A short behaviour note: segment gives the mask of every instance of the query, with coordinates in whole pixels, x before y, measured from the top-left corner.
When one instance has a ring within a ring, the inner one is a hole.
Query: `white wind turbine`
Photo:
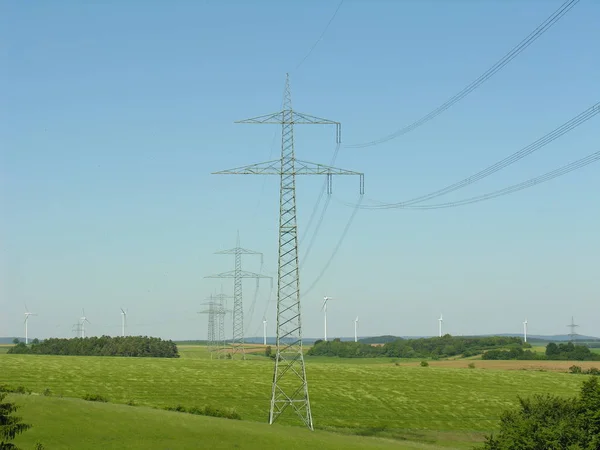
[[[127,312],[121,308],[122,322],[122,334],[123,338],[125,336],[126,318]]]
[[[30,316],[37,316],[37,314],[29,312],[29,311],[26,304],[25,306],[26,312],[24,313],[25,315],[24,326],[25,324],[25,343],[28,344],[28,320]]]
[[[358,316],[357,316],[354,322],[354,342],[357,342],[357,332],[359,319]]]
[[[528,322],[526,318],[524,322],[523,321],[524,331],[524,341],[526,344],[527,340],[527,326]]]
[[[81,324],[81,328],[82,338],[85,338],[85,322],[89,323],[91,324],[85,315],[84,309],[82,309],[82,317],[80,318]]]
[[[324,311],[324,340],[327,341],[327,305],[328,301],[334,299],[331,297],[325,296],[322,308],[322,311]]]
[[[263,345],[267,346],[266,345],[267,333],[267,319],[265,318],[263,318]]]
[[[438,318],[439,326],[439,337],[442,337],[442,326],[443,320],[443,316],[441,313],[439,320]]]

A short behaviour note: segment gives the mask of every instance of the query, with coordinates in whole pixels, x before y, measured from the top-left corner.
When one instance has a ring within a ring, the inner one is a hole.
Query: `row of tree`
[[[99,337],[73,338],[51,338],[41,341],[36,341],[29,345],[19,343],[9,349],[8,353],[17,354],[69,355],[80,356],[110,356],[178,358],[179,354],[176,344],[172,341],[154,337],[142,336],[134,336],[118,337],[103,336]]]
[[[501,350],[497,349],[488,351],[482,355],[482,359],[489,360],[556,360],[579,361],[600,361],[600,354],[592,353],[589,347],[585,345],[577,345],[570,342],[566,343],[548,343],[544,354],[534,352],[520,348],[513,348],[505,350]]]
[[[333,356],[349,358],[380,357],[411,358],[435,358],[455,356],[460,355],[471,356],[483,353],[485,350],[499,347],[506,348],[522,348],[523,344],[521,339],[517,337],[505,337],[501,336],[487,337],[454,337],[448,334],[442,337],[411,339],[396,338],[395,340],[379,346],[370,345],[360,342],[341,341],[337,339],[330,341],[317,340],[306,354],[313,356]]]

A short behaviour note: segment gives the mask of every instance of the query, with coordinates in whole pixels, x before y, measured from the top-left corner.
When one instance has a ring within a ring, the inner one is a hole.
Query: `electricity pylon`
[[[211,295],[208,302],[201,304],[207,306],[207,308],[197,313],[202,314],[208,314],[208,321],[207,344],[212,360],[213,356],[213,352],[218,352],[218,358],[222,354],[219,352],[221,348],[222,337],[220,332],[221,330],[222,317],[226,314],[226,310],[221,302],[214,298],[216,296]]]
[[[216,320],[217,322],[215,330],[216,348],[218,359],[226,357],[226,345],[224,325],[225,321],[225,314],[232,312],[226,308],[226,299],[230,299],[234,297],[221,293],[213,296],[214,301],[218,304],[215,314],[216,314]]]
[[[276,350],[269,418],[270,425],[290,406],[310,430],[314,430],[303,354],[302,343],[300,297],[299,290],[298,245],[295,176],[300,175],[325,175],[327,179],[327,193],[332,194],[332,175],[355,175],[360,177],[360,193],[364,195],[364,174],[295,159],[293,130],[294,124],[328,124],[336,126],[336,143],[341,143],[341,123],[297,112],[292,110],[291,93],[288,74],[287,74],[283,110],[275,113],[252,118],[236,122],[250,124],[278,124],[282,126],[281,159],[217,172],[220,174],[280,175],[280,207],[278,273]]]
[[[260,278],[268,278],[272,281],[272,277],[242,270],[241,260],[242,254],[256,255],[260,255],[262,264],[262,253],[245,249],[240,247],[239,233],[238,232],[236,247],[232,249],[216,252],[216,254],[222,254],[235,255],[235,266],[233,271],[224,272],[219,274],[210,275],[204,278],[234,278],[234,295],[233,318],[232,359],[236,353],[242,353],[242,359],[245,359],[244,336],[244,315],[242,297],[242,284],[243,278],[256,278],[258,287]]]
[[[580,327],[574,323],[574,319],[572,316],[572,319],[571,324],[567,325],[571,330],[571,331],[568,336],[569,336],[571,342],[575,340],[578,335],[575,331],[575,328]]]

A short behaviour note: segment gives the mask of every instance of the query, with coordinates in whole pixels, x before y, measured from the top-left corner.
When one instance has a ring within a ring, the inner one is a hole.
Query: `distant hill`
[[[0,337],[0,345],[5,344],[12,344],[14,339],[16,339],[13,337]],[[19,337],[18,339],[23,342],[25,341],[25,338],[23,338]]]

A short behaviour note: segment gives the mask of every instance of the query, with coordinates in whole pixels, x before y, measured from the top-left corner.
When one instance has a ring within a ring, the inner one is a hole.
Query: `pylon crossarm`
[[[364,174],[359,172],[338,168],[321,164],[315,163],[299,160],[295,160],[295,175],[351,175],[364,176]]]
[[[229,249],[215,252],[215,254],[238,254],[236,253],[244,254],[263,255],[263,253],[261,252],[254,251],[241,248],[236,248],[232,249]]]
[[[283,119],[283,111],[277,111],[279,112],[258,116],[251,118],[236,121],[233,123],[240,124],[281,124]]]
[[[272,280],[273,277],[252,272],[241,270],[238,275],[242,278],[267,278]],[[235,277],[235,271],[230,271],[206,276],[203,278],[231,278]]]
[[[269,175],[281,175],[281,160],[272,160],[274,161],[269,161],[225,170],[216,172],[213,172],[213,174],[231,174],[235,175],[244,174]]]

